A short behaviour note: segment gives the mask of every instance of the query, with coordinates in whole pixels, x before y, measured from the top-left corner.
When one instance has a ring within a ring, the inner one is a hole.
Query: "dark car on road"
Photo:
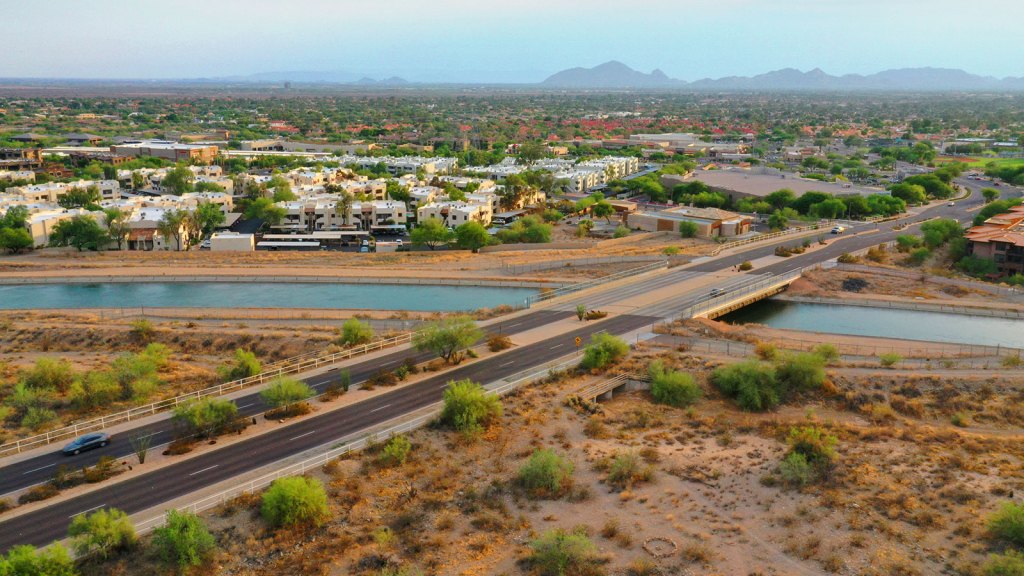
[[[100,432],[96,433],[87,434],[77,438],[63,448],[61,452],[65,455],[76,455],[83,451],[105,446],[110,442],[111,438],[107,433]]]

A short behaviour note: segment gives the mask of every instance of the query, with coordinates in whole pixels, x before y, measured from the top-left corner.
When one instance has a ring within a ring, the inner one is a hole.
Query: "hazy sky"
[[[686,79],[756,74],[784,67],[821,68],[830,73],[869,73],[889,68],[927,66],[960,68],[983,75],[1024,76],[1024,3],[1019,0],[650,0],[635,4],[627,0],[183,0],[172,2],[141,0],[0,0],[5,35],[0,60],[0,77],[173,78],[224,76],[276,71],[345,71],[377,77],[398,75],[414,81],[491,81],[534,82],[566,67],[595,65],[614,58],[645,72],[658,67],[672,77]]]

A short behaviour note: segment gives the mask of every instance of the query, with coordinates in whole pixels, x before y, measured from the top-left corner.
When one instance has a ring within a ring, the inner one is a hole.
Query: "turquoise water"
[[[197,307],[204,308],[300,308],[434,311],[464,311],[507,305],[523,307],[526,299],[539,293],[536,289],[520,288],[424,285],[303,283],[98,283],[94,284],[61,284],[10,286],[0,286],[0,309],[59,308]]]
[[[849,335],[881,337],[951,343],[1024,348],[1024,321],[1011,319],[895,309],[783,302],[769,299],[757,302],[718,319],[733,324],[756,323],[775,328]]]

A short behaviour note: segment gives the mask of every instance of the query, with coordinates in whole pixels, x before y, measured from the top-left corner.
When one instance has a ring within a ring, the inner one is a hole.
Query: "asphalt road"
[[[651,317],[625,315],[594,323],[588,323],[573,331],[464,366],[446,374],[438,375],[362,402],[301,421],[137,477],[103,487],[82,495],[0,523],[0,551],[21,544],[44,545],[65,536],[68,524],[75,515],[101,508],[119,508],[131,514],[269,464],[439,401],[449,381],[468,378],[479,382],[490,382],[510,376],[530,367],[556,359],[572,351],[577,335],[587,341],[592,334],[603,331],[615,334],[623,334],[652,323]]]
[[[0,469],[0,494],[10,493],[49,480],[60,465],[66,465],[78,468],[95,464],[103,455],[121,459],[134,453],[129,442],[129,436],[152,436],[151,444],[154,448],[171,442],[173,430],[168,418],[118,434],[110,445],[70,457],[62,455],[59,451],[62,445],[53,445],[53,452],[5,466]],[[349,367],[352,383],[363,382],[380,369],[396,367],[407,358],[414,358],[420,363],[436,357],[429,353],[419,353],[407,349],[394,352],[378,358],[357,363]],[[499,332],[510,335],[522,332],[573,316],[574,312],[539,310],[520,317],[508,320],[488,327],[489,332]],[[262,413],[268,408],[262,401],[257,391],[234,400],[241,416],[246,417]],[[338,376],[337,370],[304,380],[319,393]]]

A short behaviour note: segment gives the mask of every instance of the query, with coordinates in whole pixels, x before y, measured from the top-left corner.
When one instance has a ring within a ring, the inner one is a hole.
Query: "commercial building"
[[[219,149],[216,145],[186,144],[170,141],[153,140],[149,141],[111,145],[110,152],[114,154],[136,157],[145,156],[151,156],[175,162],[184,161],[193,161],[206,164],[212,163],[217,155]]]
[[[627,223],[630,228],[651,232],[665,231],[679,233],[681,223],[690,222],[697,226],[697,236],[706,238],[739,236],[748,233],[752,222],[751,218],[716,208],[700,208],[682,206],[658,212],[637,212],[628,214]]]
[[[1006,213],[997,215],[987,220],[981,225],[970,228],[965,234],[968,244],[968,253],[980,258],[994,260],[1000,275],[1024,274],[1024,206],[1016,206]]]

